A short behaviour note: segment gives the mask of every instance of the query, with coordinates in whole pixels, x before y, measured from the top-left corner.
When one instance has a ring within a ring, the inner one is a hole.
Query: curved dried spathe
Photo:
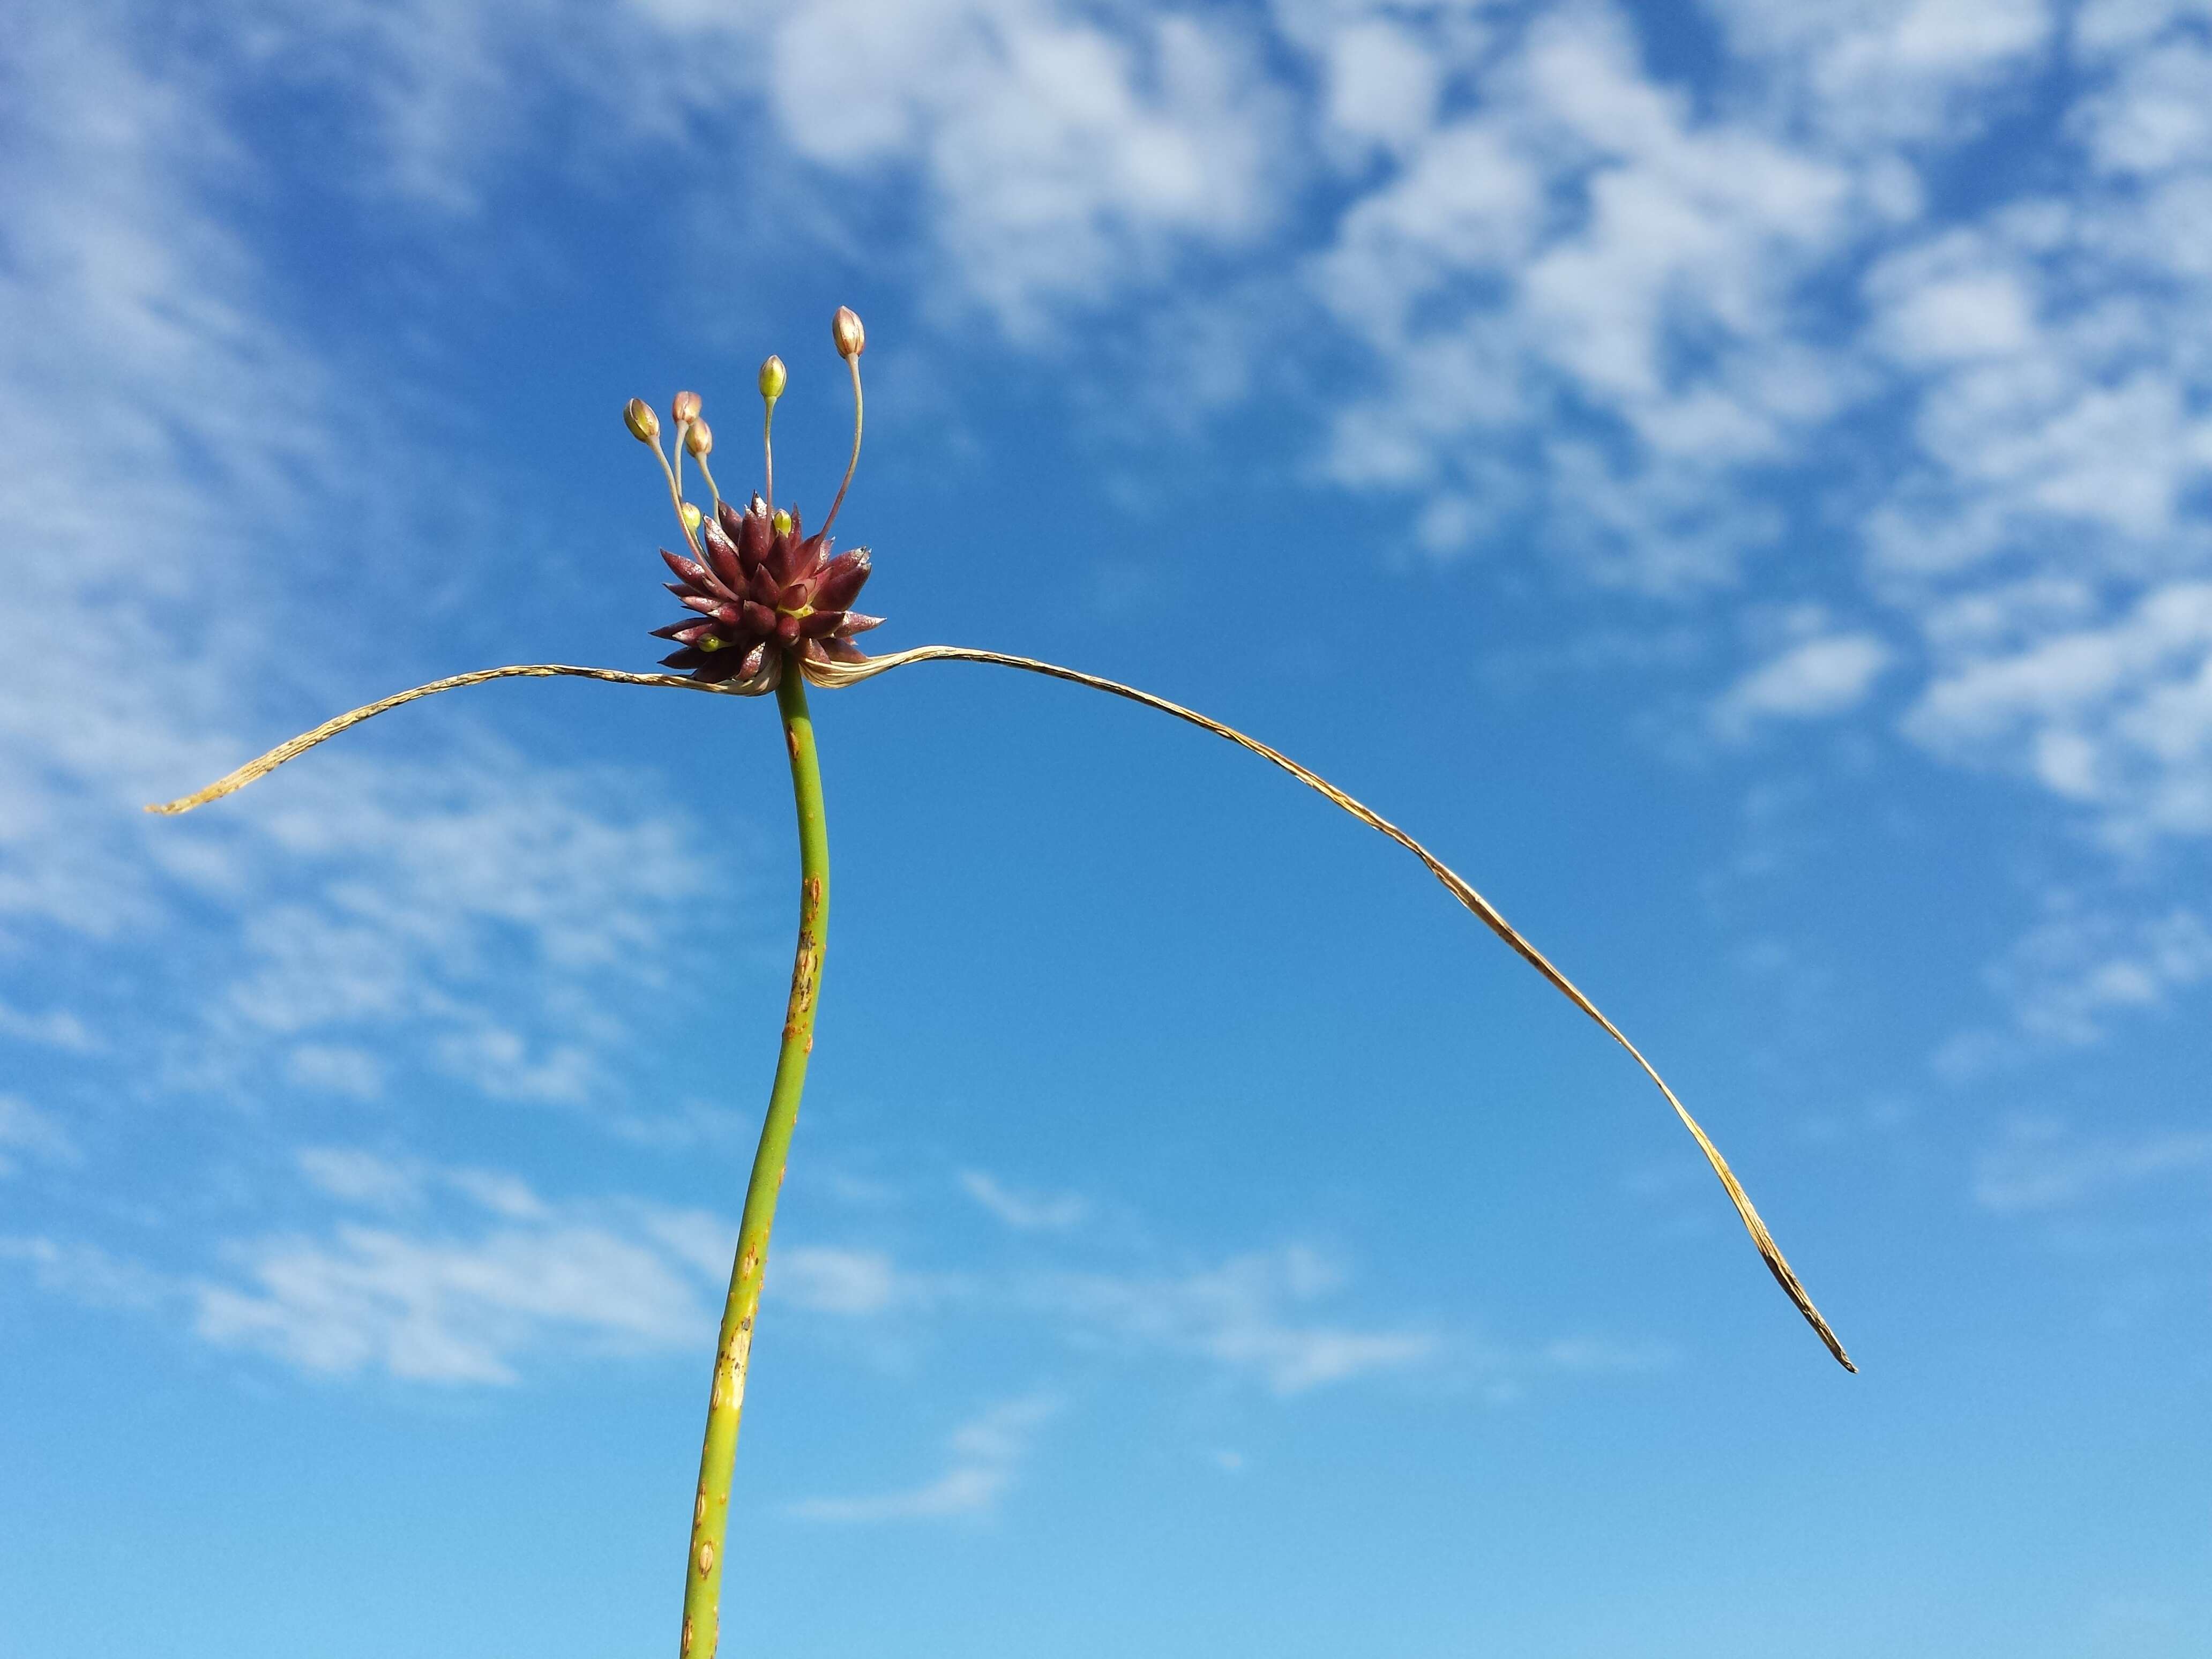
[[[238,791],[307,750],[374,717],[428,696],[507,678],[584,678],[616,684],[669,688],[721,696],[756,696],[775,689],[775,676],[761,686],[750,681],[704,684],[683,676],[634,672],[567,665],[518,665],[471,672],[421,685],[349,711],[285,742],[191,794],[144,808],[152,814],[173,815],[189,811]]]
[[[970,661],[1015,668],[1086,686],[1154,708],[1218,735],[1276,765],[1341,809],[1411,852],[1469,910],[1623,1048],[1661,1092],[1701,1150],[1771,1274],[1839,1363],[1851,1372],[1857,1369],[1802,1286],[1747,1194],[1717,1147],[1643,1054],[1596,1006],[1471,885],[1402,830],[1317,775],[1267,744],[1191,709],[1130,686],[1036,659],[977,649],[932,646],[878,657],[859,664],[805,664],[809,681],[827,688],[850,685],[896,668],[927,660]]]
[[[1169,700],[1125,684],[1036,659],[975,648],[930,645],[854,663],[802,661],[805,679],[827,690],[850,686],[897,668],[933,660],[972,662],[1018,669],[1100,690],[1173,716],[1228,740],[1280,768],[1342,810],[1411,852],[1456,899],[1626,1050],[1662,1094],[1703,1153],[1769,1271],[1839,1364],[1852,1372],[1857,1369],[1804,1289],[1721,1152],[1649,1060],[1598,1007],[1468,882],[1396,825],[1281,752],[1235,729]],[[754,695],[774,687],[742,683],[705,684],[684,677],[556,665],[526,665],[479,671],[421,686],[351,711],[291,739],[191,795],[146,809],[159,813],[182,813],[234,792],[307,750],[372,717],[429,695],[508,677],[579,677],[624,684],[663,687],[717,695]]]

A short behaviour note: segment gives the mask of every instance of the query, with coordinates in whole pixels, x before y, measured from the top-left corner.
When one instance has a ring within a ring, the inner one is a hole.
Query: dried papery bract
[[[866,549],[833,556],[826,533],[848,489],[860,453],[862,411],[859,362],[866,341],[858,317],[842,307],[833,321],[833,340],[852,374],[854,398],[854,452],[822,531],[807,537],[796,513],[774,507],[770,424],[787,377],[781,360],[771,356],[760,369],[766,490],[740,509],[718,496],[711,518],[684,499],[650,407],[635,398],[624,407],[625,424],[659,458],[692,557],[662,550],[687,617],[655,631],[679,647],[665,662],[687,674],[647,674],[562,665],[525,665],[483,670],[415,688],[337,717],[276,748],[194,794],[148,810],[184,812],[229,793],[362,721],[430,695],[501,678],[562,677],[726,695],[776,694],[789,755],[801,854],[799,938],[775,1082],[748,1188],[717,1349],[686,1569],[682,1651],[685,1659],[711,1659],[718,1643],[730,1480],[772,1223],[811,1050],[826,941],[829,855],[807,686],[848,687],[901,667],[937,660],[1005,666],[1105,692],[1202,728],[1271,763],[1414,855],[1455,898],[1626,1050],[1664,1097],[1706,1158],[1769,1270],[1840,1364],[1856,1369],[1812,1302],[1718,1149],[1652,1066],[1613,1022],[1477,890],[1405,831],[1279,751],[1227,726],[1147,691],[1030,658],[973,648],[930,645],[871,659],[850,641],[880,620],[849,610],[871,571]],[[671,408],[679,430],[678,457],[689,451],[704,466],[712,445],[696,394],[680,393]]]

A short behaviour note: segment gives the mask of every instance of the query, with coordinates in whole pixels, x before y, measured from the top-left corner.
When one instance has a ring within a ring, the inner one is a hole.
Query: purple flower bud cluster
[[[701,543],[706,563],[663,550],[661,555],[678,580],[665,585],[693,616],[653,631],[655,636],[673,641],[681,647],[662,659],[664,665],[708,684],[754,678],[773,659],[866,660],[851,638],[883,621],[849,609],[871,573],[870,556],[866,547],[833,556],[825,535],[804,536],[797,514],[775,514],[757,494],[743,513],[725,500],[704,527]]]

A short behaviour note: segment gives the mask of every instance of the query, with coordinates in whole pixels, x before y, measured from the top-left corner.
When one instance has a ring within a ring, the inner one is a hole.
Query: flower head
[[[754,694],[774,688],[789,662],[866,662],[852,637],[882,621],[850,610],[872,568],[866,547],[835,556],[827,532],[837,517],[859,458],[863,419],[859,357],[865,340],[858,315],[841,307],[833,319],[833,341],[852,374],[855,427],[851,459],[821,531],[806,537],[795,511],[779,511],[758,492],[742,511],[721,497],[706,464],[714,442],[696,392],[679,392],[671,407],[680,434],[674,466],[659,449],[657,417],[641,399],[630,399],[624,414],[632,432],[655,450],[681,521],[690,556],[660,550],[677,580],[666,586],[692,615],[652,631],[679,647],[661,661],[698,682]],[[764,404],[763,460],[768,491],[773,493],[774,457],[769,437],[774,407],[787,380],[781,359],[771,356],[761,367],[757,386]],[[715,514],[708,519],[681,495],[680,468],[688,450],[715,492]]]
[[[773,513],[757,494],[743,512],[725,500],[700,538],[704,562],[663,550],[661,555],[678,580],[665,585],[694,615],[653,632],[680,647],[662,662],[705,684],[764,678],[770,666],[793,659],[854,662],[867,659],[851,640],[883,620],[849,609],[872,571],[869,551],[864,547],[837,555],[823,532],[806,537],[795,513]]]

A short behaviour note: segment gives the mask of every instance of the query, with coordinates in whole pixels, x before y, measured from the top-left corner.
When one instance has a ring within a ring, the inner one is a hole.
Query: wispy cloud
[[[1864,633],[1832,633],[1806,639],[1746,672],[1715,704],[1713,717],[1717,730],[1740,737],[1762,722],[1811,720],[1845,714],[1864,701],[1891,659],[1891,651],[1878,637]]]
[[[639,1242],[592,1225],[497,1230],[464,1238],[428,1239],[349,1223],[327,1239],[274,1237],[234,1251],[244,1285],[208,1284],[198,1288],[196,1330],[211,1344],[261,1350],[306,1371],[343,1374],[374,1369],[406,1380],[447,1383],[513,1382],[520,1352],[568,1335],[597,1346],[641,1351],[678,1346],[712,1328],[711,1313],[692,1284]]]
[[[0,1093],[0,1178],[14,1173],[18,1158],[29,1158],[51,1163],[76,1164],[83,1157],[76,1143],[57,1116],[15,1095]]]
[[[62,1007],[33,1014],[0,1000],[0,1035],[21,1041],[78,1053],[88,1053],[97,1046],[90,1030],[76,1014]]]
[[[809,1498],[792,1506],[793,1514],[812,1521],[852,1523],[904,1520],[937,1520],[975,1516],[990,1512],[1012,1487],[1041,1427],[1061,1409],[1061,1401],[1048,1395],[1033,1395],[999,1403],[962,1425],[950,1437],[948,1465],[941,1474],[920,1486],[866,1497]]]
[[[597,1352],[646,1352],[682,1348],[713,1328],[712,1278],[690,1252],[671,1246],[675,1231],[703,1224],[690,1214],[627,1201],[553,1204],[506,1172],[441,1166],[342,1147],[313,1147],[298,1155],[301,1172],[319,1190],[348,1206],[385,1212],[377,1224],[341,1218],[325,1234],[289,1233],[234,1243],[223,1249],[228,1271],[185,1284],[196,1334],[215,1346],[258,1350],[303,1371],[337,1376],[377,1370],[404,1380],[446,1384],[511,1383],[524,1354],[562,1346]]]
[[[2212,978],[2212,926],[2200,911],[2180,904],[2144,912],[2109,902],[2092,907],[2063,893],[2051,901],[2050,915],[2014,944],[1987,971],[1990,988],[2011,1012],[2008,1029],[1971,1029],[1950,1039],[1935,1057],[1939,1073],[1960,1079],[2055,1049],[2084,1047],[2101,1040],[2118,1020],[2163,1011],[2181,994]]]
[[[2056,795],[2101,812],[2113,837],[2132,842],[2159,835],[2212,833],[2212,582],[2181,580],[2145,593],[2121,616],[2074,623],[2069,618],[2004,648],[1955,653],[1908,716],[1907,731],[1933,750],[1966,760],[1989,757],[2026,772]]]
[[[850,175],[890,168],[920,179],[931,206],[921,222],[957,294],[987,307],[1012,335],[1033,338],[1065,301],[1117,301],[1173,270],[1178,250],[1247,246],[1271,228],[1295,177],[1285,166],[1290,102],[1264,74],[1255,40],[1232,23],[1190,13],[1106,17],[1041,0],[828,0],[783,15],[769,32],[770,85],[784,140],[807,161]],[[841,95],[825,102],[817,89],[834,83]]]
[[[1018,1231],[1061,1231],[1081,1224],[1091,1209],[1085,1200],[1074,1194],[1040,1194],[1016,1193],[985,1171],[966,1169],[957,1176],[962,1190],[974,1201],[1008,1227]]]
[[[175,1287],[155,1271],[93,1245],[39,1236],[0,1237],[0,1260],[26,1264],[40,1288],[90,1306],[140,1312],[152,1311],[175,1295]]]
[[[1318,1250],[1295,1244],[1274,1251],[1236,1256],[1213,1267],[1179,1274],[1139,1277],[1092,1273],[1055,1275],[1036,1287],[1040,1304],[1066,1317],[1078,1340],[1160,1350],[1208,1361],[1228,1375],[1257,1382],[1277,1395],[1289,1395],[1380,1372],[1406,1370],[1435,1358],[1443,1346],[1436,1332],[1417,1328],[1375,1329],[1314,1318],[1305,1311],[1344,1287],[1347,1276],[1342,1267]]]
[[[2015,1122],[2001,1144],[1983,1154],[1974,1167],[1972,1194],[1980,1207],[2005,1216],[2065,1210],[2128,1194],[2163,1180],[2192,1176],[2201,1188],[2212,1172],[2212,1133],[2193,1131],[2151,1131],[2126,1134],[2081,1135],[2056,1121]]]
[[[27,15],[0,53],[10,116],[0,183],[11,210],[0,305],[12,320],[0,356],[0,572],[9,596],[0,629],[0,948],[131,942],[138,993],[104,1006],[101,975],[72,986],[73,1005],[36,1010],[0,1002],[0,1036],[88,1053],[94,1036],[147,1052],[172,1082],[374,1099],[393,1079],[377,1053],[404,1053],[485,1094],[616,1115],[599,1055],[629,1036],[622,984],[648,991],[678,910],[686,815],[638,781],[547,767],[485,739],[425,745],[410,760],[335,754],[207,822],[149,821],[137,807],[227,769],[267,733],[329,708],[301,637],[326,638],[330,617],[303,622],[295,546],[305,525],[355,550],[444,476],[437,459],[390,422],[377,385],[339,386],[343,341],[308,341],[286,322],[286,294],[228,207],[241,151],[221,86],[232,63],[218,38],[189,76],[162,58],[165,35],[110,28],[112,9]],[[100,414],[93,444],[55,415],[55,387]],[[378,1038],[398,1026],[416,1038],[396,1048]]]

